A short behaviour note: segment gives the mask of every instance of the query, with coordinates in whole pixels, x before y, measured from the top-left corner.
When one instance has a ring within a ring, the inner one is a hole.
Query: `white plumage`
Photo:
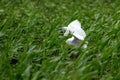
[[[67,44],[77,46],[75,47],[79,46],[80,41],[83,40],[85,40],[83,39],[87,36],[86,35],[85,31],[81,28],[81,23],[77,20],[75,20],[71,22],[68,26],[69,27],[63,27],[63,30],[67,30],[66,31],[64,34],[64,36],[67,36],[70,32],[72,35],[72,37],[66,40],[66,42]],[[87,46],[87,43],[83,45],[84,48],[88,47]]]

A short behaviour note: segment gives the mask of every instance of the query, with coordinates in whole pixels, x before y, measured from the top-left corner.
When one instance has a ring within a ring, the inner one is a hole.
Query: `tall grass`
[[[120,78],[120,11],[119,0],[94,0],[96,1],[88,0],[1,0],[0,3],[0,80],[119,80]],[[59,29],[62,27],[68,25],[72,21],[76,19],[77,19],[82,23],[82,28],[86,31],[87,35],[85,40],[89,42],[88,47],[85,49],[81,48],[81,46],[77,49],[73,47],[66,44],[65,41],[68,37],[64,37],[63,34],[64,32]]]

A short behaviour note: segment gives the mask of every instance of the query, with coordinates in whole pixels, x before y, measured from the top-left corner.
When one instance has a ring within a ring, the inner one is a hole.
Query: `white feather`
[[[66,43],[70,45],[72,45],[78,47],[80,42],[80,40],[72,36],[72,37],[66,40]]]
[[[83,39],[87,36],[86,35],[85,31],[81,28],[81,23],[77,20],[75,20],[71,22],[68,26],[69,27],[63,27],[63,30],[67,30],[66,31],[64,34],[64,36],[66,36],[70,33],[69,32],[73,35],[72,38],[67,39],[66,42],[68,44],[78,46],[80,42],[80,40],[85,40]],[[83,46],[86,47],[87,47],[87,43],[86,45]]]
[[[86,35],[84,31],[81,27],[81,23],[77,20],[75,20],[71,22],[68,26],[69,27],[64,27],[64,31],[65,29],[66,31],[64,35],[66,36],[66,33],[68,35],[70,31],[72,35],[81,40],[85,40],[84,39]]]

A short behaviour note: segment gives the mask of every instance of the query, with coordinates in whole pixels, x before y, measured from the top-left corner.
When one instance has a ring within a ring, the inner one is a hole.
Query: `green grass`
[[[0,0],[0,80],[120,80],[120,7],[119,0],[94,0],[96,1],[90,0]],[[64,32],[60,30],[60,28],[68,25],[72,21],[76,19],[78,19],[81,23],[83,28],[87,34],[87,36],[85,40],[89,42],[88,47],[84,49],[80,47],[77,49],[73,47],[66,44],[65,41],[68,37],[63,36]]]

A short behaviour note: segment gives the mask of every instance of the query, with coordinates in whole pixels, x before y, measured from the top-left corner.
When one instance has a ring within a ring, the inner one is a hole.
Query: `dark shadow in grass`
[[[13,57],[10,61],[10,64],[13,65],[17,64],[18,63],[18,59],[14,58]]]
[[[79,56],[79,53],[72,53],[68,56],[73,60],[78,58],[77,57]]]
[[[18,48],[17,51],[17,52],[22,53],[20,52],[24,52],[24,47],[22,46]]]
[[[73,60],[77,58],[79,55],[80,54],[79,51],[76,51],[76,48],[68,48],[68,53],[70,54],[68,54],[71,60],[72,59]]]

